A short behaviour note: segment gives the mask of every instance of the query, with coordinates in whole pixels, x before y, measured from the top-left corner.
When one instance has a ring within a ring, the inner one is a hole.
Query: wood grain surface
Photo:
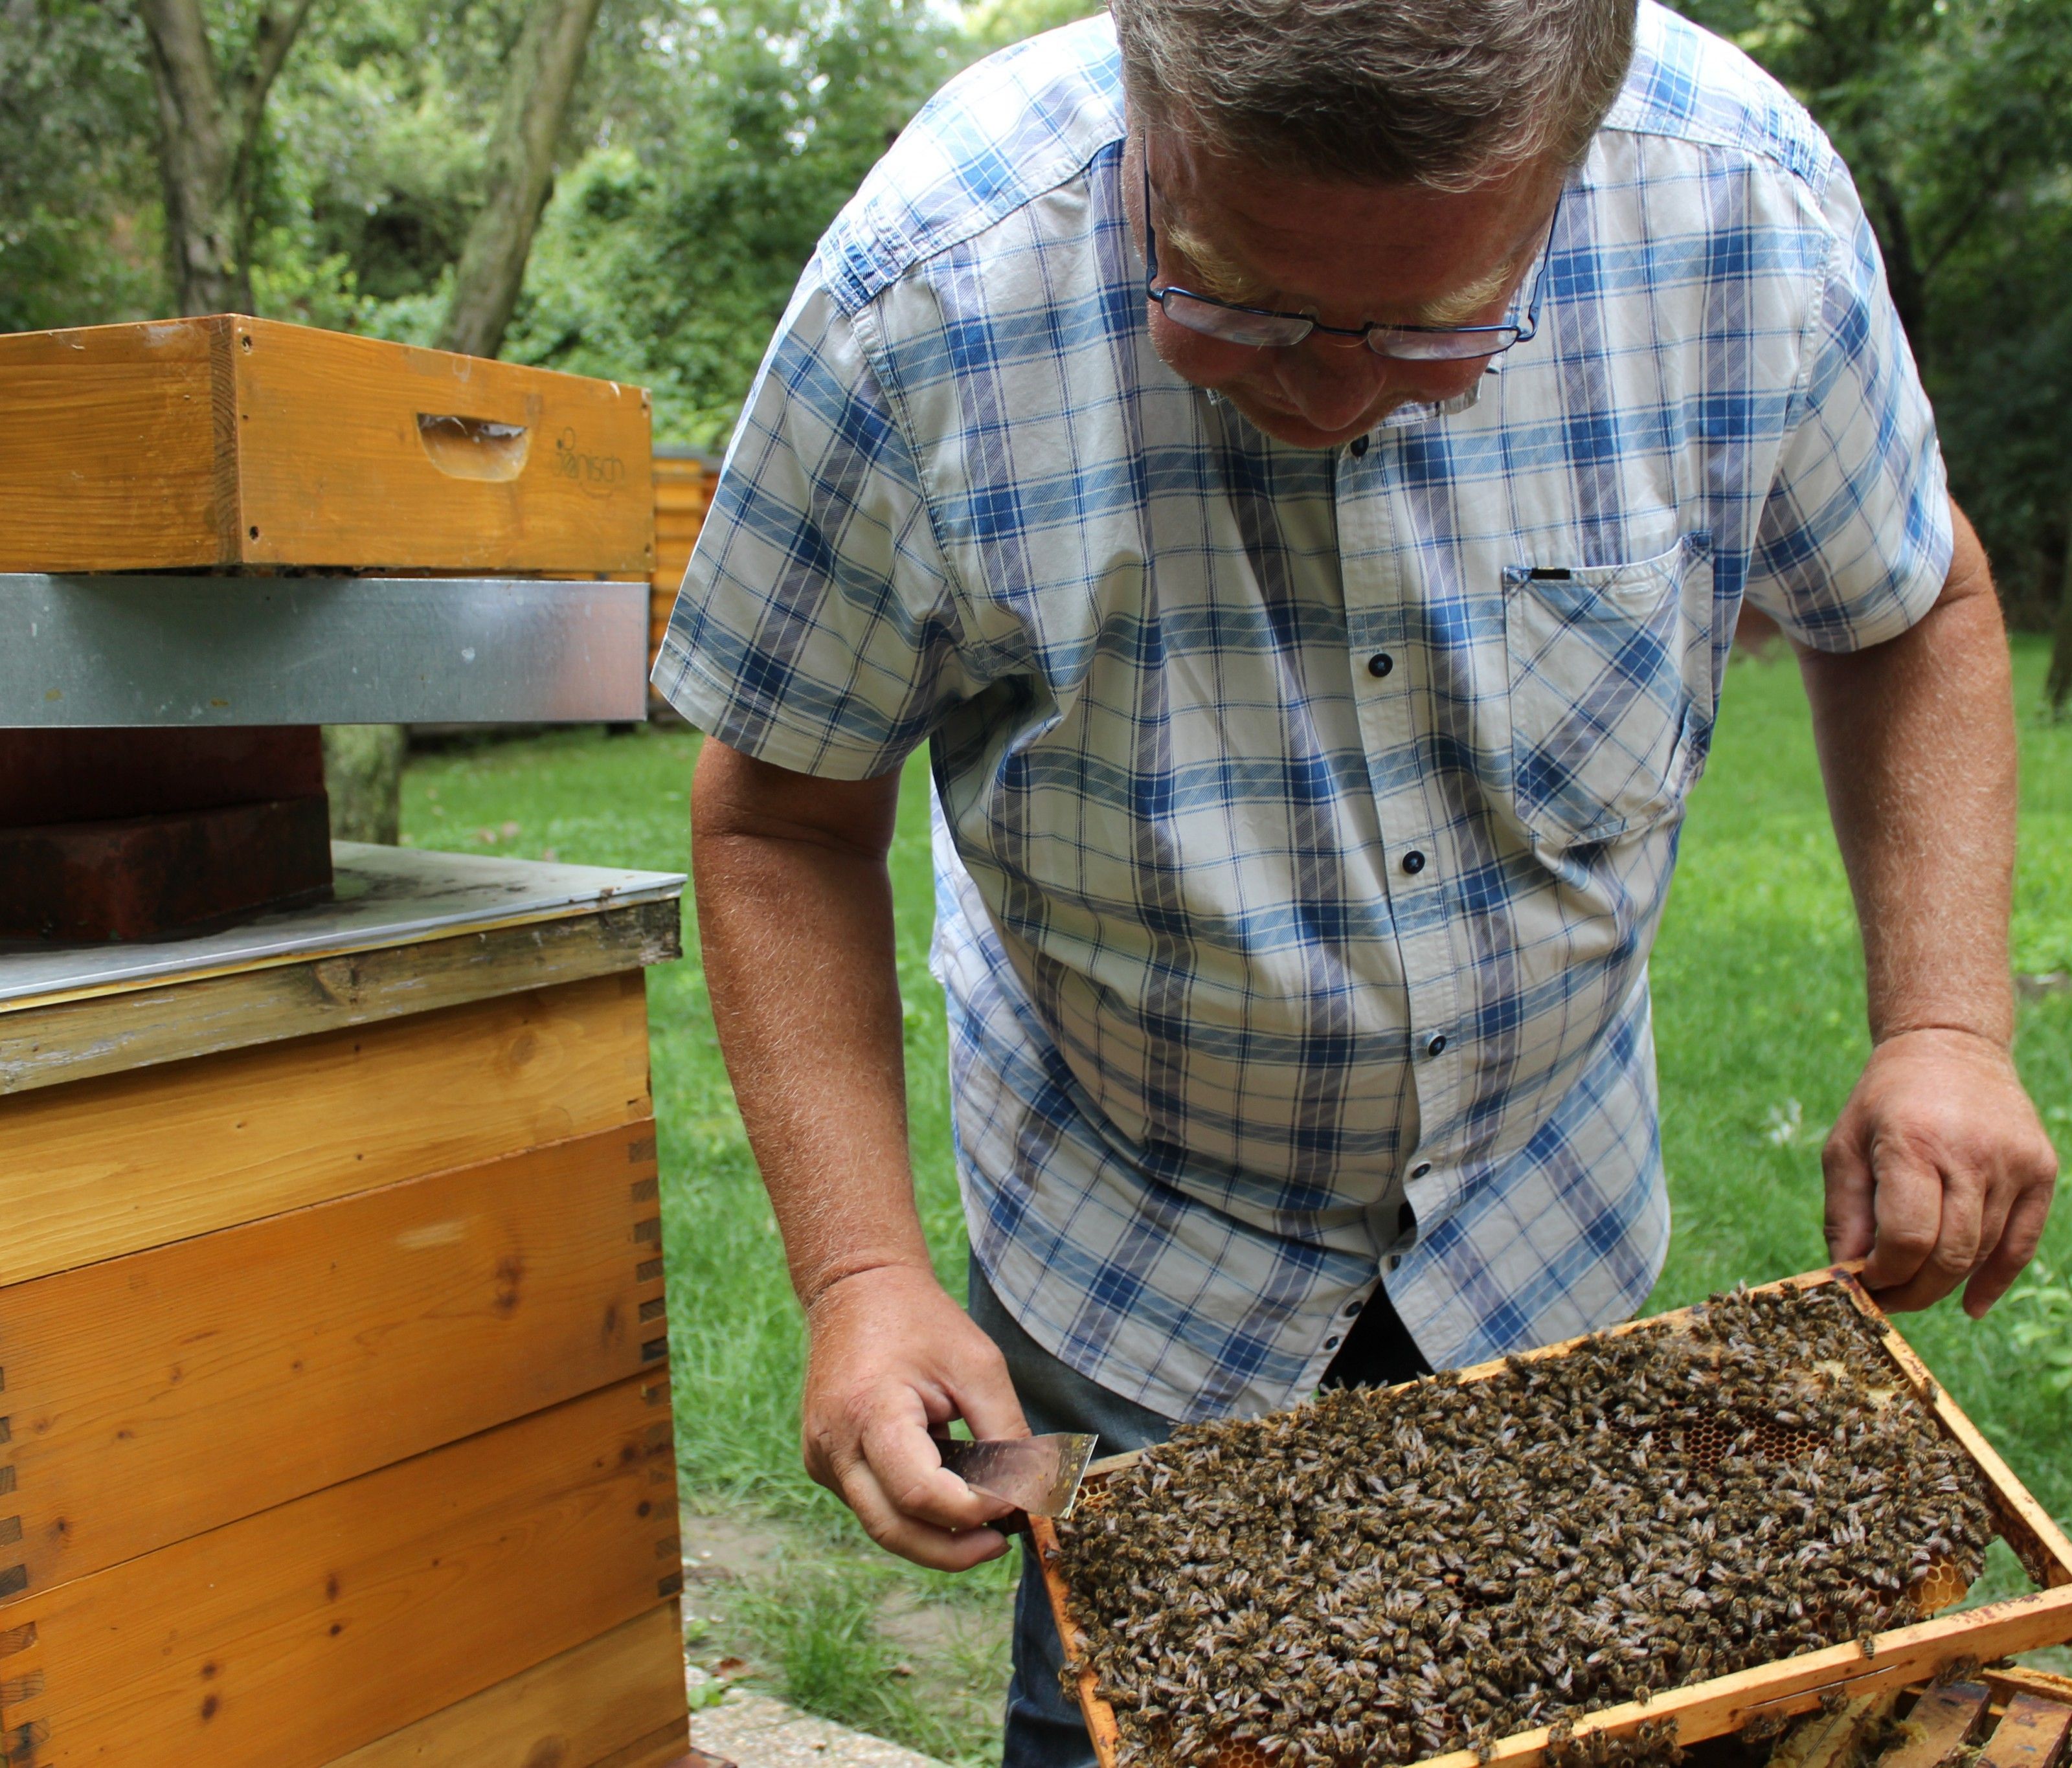
[[[328,1768],[643,1768],[676,1760],[686,1747],[687,1726],[680,1613],[672,1601],[462,1701],[336,1759]]]
[[[660,1365],[667,1351],[662,1281],[639,1235],[658,1212],[652,1120],[339,1200],[0,1289],[0,1342],[7,1429],[0,1456],[0,1614],[51,1587]]]
[[[8,1609],[0,1633],[0,1722],[14,1755],[43,1768],[120,1763],[125,1768],[317,1768],[645,1614],[680,1589],[666,1379],[639,1376],[56,1588]]]
[[[240,317],[232,326],[238,405],[243,558],[248,563],[646,575],[653,565],[648,396],[636,387]],[[523,430],[508,448],[499,438],[471,442],[450,424],[444,440],[424,419]]]
[[[643,977],[633,971],[296,1040],[42,1089],[0,1100],[0,1283],[18,1282],[416,1177],[615,1127],[651,1113]]]
[[[681,956],[680,907],[674,898],[363,951],[308,958],[153,987],[134,988],[0,1013],[0,1096],[446,1008],[510,993],[633,970]]]
[[[2068,1731],[2072,1731],[2072,1707],[2027,1692],[2012,1698],[1979,1754],[1975,1768],[2058,1768],[2066,1754]]]
[[[1799,1721],[1773,1749],[1765,1768],[1849,1768],[1865,1762],[1864,1745],[1868,1737],[1887,1720],[1903,1691],[1894,1687],[1844,1700],[1832,1712],[1818,1711]]]
[[[0,336],[0,481],[9,487],[8,520],[0,526],[0,570],[67,572],[148,565],[199,566],[220,561],[232,543],[236,515],[234,480],[219,479],[212,413],[212,340],[207,323],[178,320],[144,326],[100,327]]]
[[[1972,1733],[1986,1717],[1990,1690],[1976,1682],[1959,1682],[1923,1691],[1909,1712],[1898,1741],[1878,1758],[1881,1768],[1942,1768],[1967,1744]]]
[[[0,476],[9,487],[8,521],[0,528],[0,570],[61,572],[236,565],[645,577],[653,561],[648,397],[639,388],[241,316],[215,316],[0,336]]]

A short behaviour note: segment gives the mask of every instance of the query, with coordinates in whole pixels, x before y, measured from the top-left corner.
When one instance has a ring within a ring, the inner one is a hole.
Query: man
[[[1114,16],[1043,37],[964,75],[918,118],[822,243],[753,391],[656,677],[708,740],[694,795],[699,907],[715,1019],[811,1326],[806,1458],[889,1549],[952,1569],[1002,1551],[989,1506],[939,1466],[926,1429],[960,1415],[981,1436],[1076,1425],[1125,1447],[1191,1418],[1289,1404],[1326,1380],[1393,1379],[1605,1325],[1646,1297],[1667,1239],[1645,965],[1743,601],[1776,618],[1799,648],[1866,946],[1874,1054],[1826,1149],[1828,1240],[1897,1308],[1963,1291],[1982,1314],[2030,1256],[2050,1203],[2055,1160],[2008,1062],[2012,743],[2007,655],[1982,554],[1947,495],[1930,420],[1849,177],[1804,113],[1739,55],[1653,4],[1603,0],[1114,0]],[[932,744],[939,887],[936,966],[949,997],[957,1157],[973,1244],[972,1322],[934,1282],[910,1194],[886,851],[901,760]],[[1026,1577],[1007,1745],[1010,1764],[1083,1762],[1087,1741],[1056,1688],[1054,1641]]]

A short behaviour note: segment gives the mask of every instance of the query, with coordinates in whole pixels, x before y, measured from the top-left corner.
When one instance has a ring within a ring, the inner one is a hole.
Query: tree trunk
[[[400,834],[400,787],[407,744],[405,727],[399,726],[327,726],[323,732],[323,767],[333,839],[396,845]]]
[[[2072,524],[2068,524],[2066,559],[2054,627],[2053,648],[2045,689],[2046,713],[2054,720],[2066,717],[2072,695]]]
[[[453,297],[438,342],[446,349],[488,358],[496,356],[517,302],[535,229],[551,187],[555,153],[601,0],[535,0],[512,58],[505,92],[487,154],[487,195],[469,230],[458,264]]]
[[[253,301],[249,263],[255,160],[267,95],[310,10],[312,0],[290,0],[282,10],[262,4],[249,43],[232,69],[219,71],[210,46],[200,0],[137,0],[146,30],[160,121],[160,162],[171,256],[180,311],[188,314],[252,310]]]

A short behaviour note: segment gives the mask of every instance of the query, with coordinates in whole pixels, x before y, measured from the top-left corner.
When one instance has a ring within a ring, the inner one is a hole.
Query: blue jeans
[[[969,1312],[1002,1352],[1032,1432],[1092,1431],[1099,1434],[1098,1455],[1120,1453],[1165,1440],[1172,1429],[1171,1420],[1100,1388],[1039,1347],[1005,1311],[974,1259],[969,1267]],[[1075,1699],[1067,1697],[1062,1686],[1063,1650],[1043,1582],[1032,1551],[1025,1540],[1015,1614],[1013,1675],[1008,1689],[1003,1768],[1092,1768],[1096,1758]]]
[[[1006,1312],[974,1258],[968,1267],[969,1313],[1001,1351],[1032,1432],[1093,1431],[1100,1437],[1096,1453],[1112,1456],[1162,1441],[1170,1434],[1174,1421],[1103,1388],[1039,1347]],[[1003,1768],[1092,1768],[1096,1758],[1075,1699],[1062,1688],[1063,1649],[1034,1552],[1025,1543],[1016,1602],[1013,1674],[1008,1691]],[[1320,1383],[1324,1387],[1392,1385],[1432,1371],[1396,1314],[1384,1289],[1375,1289]]]

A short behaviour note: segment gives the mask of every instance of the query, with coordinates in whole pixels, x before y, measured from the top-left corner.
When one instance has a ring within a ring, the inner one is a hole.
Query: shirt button
[[[1355,1299],[1346,1305],[1343,1311],[1347,1317],[1355,1316],[1362,1310],[1363,1302],[1359,1299]]]
[[[1433,1169],[1429,1162],[1420,1162],[1415,1165],[1411,1170],[1408,1176],[1412,1180],[1419,1180],[1429,1175]]]
[[[1378,679],[1385,677],[1392,672],[1394,664],[1392,657],[1387,652],[1376,652],[1367,660],[1367,668],[1370,675]]]
[[[1415,875],[1421,872],[1426,865],[1426,857],[1420,850],[1411,849],[1404,855],[1400,862],[1403,871],[1408,874]]]
[[[1324,1341],[1323,1348],[1327,1351],[1335,1350],[1342,1342],[1339,1336],[1333,1335]]]
[[[1399,1269],[1402,1262],[1401,1255],[1394,1255],[1388,1259],[1388,1268],[1391,1273]]]
[[[1435,1034],[1428,1041],[1425,1046],[1426,1055],[1436,1058],[1443,1053],[1448,1044],[1448,1040],[1445,1034]]]
[[[1355,438],[1350,445],[1350,451],[1355,458],[1363,457],[1368,451],[1371,439],[1364,434]]]

